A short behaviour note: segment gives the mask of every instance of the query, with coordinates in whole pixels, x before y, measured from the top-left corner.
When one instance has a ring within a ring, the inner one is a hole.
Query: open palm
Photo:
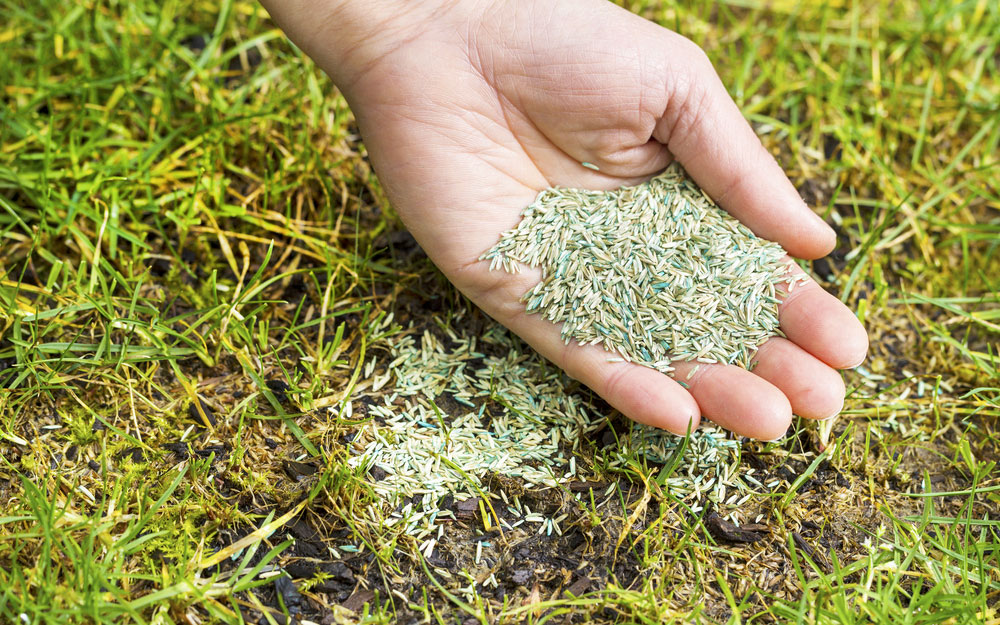
[[[485,312],[513,330],[536,349],[634,420],[682,433],[702,415],[740,434],[773,440],[785,432],[793,412],[812,419],[833,416],[843,407],[844,385],[835,369],[859,364],[867,350],[867,335],[850,311],[812,281],[798,286],[780,305],[781,328],[788,338],[773,338],[760,348],[753,373],[728,365],[702,366],[687,380],[691,364],[674,363],[688,389],[657,371],[632,364],[611,362],[602,347],[562,343],[558,327],[536,315],[528,315],[519,299],[539,278],[538,272],[491,272],[479,256],[519,221],[520,213],[542,189],[555,185],[605,190],[646,180],[676,159],[718,203],[760,236],[779,242],[794,256],[813,258],[829,253],[835,239],[831,230],[808,209],[744,120],[702,51],[686,39],[602,0],[559,0],[492,3],[476,0],[445,3],[436,8],[406,6],[410,13],[387,16],[373,37],[337,35],[346,25],[342,0],[326,14],[299,0],[268,7],[290,36],[333,76],[353,108],[377,174],[406,225],[442,272]]]

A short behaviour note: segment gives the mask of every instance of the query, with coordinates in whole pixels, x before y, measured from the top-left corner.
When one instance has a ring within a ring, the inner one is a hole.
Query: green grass
[[[850,398],[827,446],[814,427],[801,425],[786,444],[744,447],[744,465],[758,461],[781,483],[748,503],[770,530],[755,546],[720,543],[656,478],[677,469],[634,460],[627,470],[609,470],[611,449],[592,444],[578,460],[594,481],[618,485],[609,502],[566,503],[596,581],[575,597],[564,592],[578,573],[512,589],[505,597],[460,592],[473,562],[456,541],[454,578],[426,574],[412,538],[379,525],[383,514],[362,473],[348,466],[348,438],[365,418],[359,398],[369,395],[364,365],[384,353],[400,326],[469,306],[408,243],[366,160],[350,111],[331,85],[250,2],[0,2],[0,260],[0,620],[38,623],[282,622],[294,598],[274,581],[306,558],[294,523],[308,523],[329,547],[352,545],[373,556],[353,574],[378,590],[349,610],[338,593],[319,590],[338,574],[325,568],[295,579],[310,620],[322,606],[342,622],[381,623],[404,617],[440,622],[562,622],[566,618],[642,623],[1000,623],[1000,482],[994,461],[1000,449],[1000,8],[991,1],[764,3],[738,0],[711,3],[625,2],[630,9],[686,34],[707,49],[734,97],[809,203],[840,231],[838,252],[810,267],[866,322],[873,340],[870,361],[847,376]],[[325,410],[352,398],[357,412],[348,418]],[[316,469],[300,480],[289,477],[290,461]]]

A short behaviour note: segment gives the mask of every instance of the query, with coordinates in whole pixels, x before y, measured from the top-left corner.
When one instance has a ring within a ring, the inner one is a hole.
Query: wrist
[[[387,56],[431,30],[453,32],[461,23],[467,23],[474,10],[472,6],[483,4],[479,0],[261,0],[277,24],[287,33],[294,43],[316,62],[342,91],[350,91],[355,83],[383,61]]]

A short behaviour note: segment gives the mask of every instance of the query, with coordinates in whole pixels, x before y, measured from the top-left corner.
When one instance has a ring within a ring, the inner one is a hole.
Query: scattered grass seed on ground
[[[571,480],[587,479],[582,464],[575,459],[588,435],[601,427],[606,417],[575,390],[570,379],[495,324],[479,337],[443,325],[448,345],[433,331],[413,332],[393,338],[391,359],[385,375],[366,367],[371,379],[391,378],[381,390],[382,402],[369,405],[369,414],[377,418],[363,426],[351,465],[368,469],[378,467],[384,474],[371,487],[394,509],[385,523],[421,540],[430,540],[439,531],[441,522],[454,519],[452,511],[439,508],[446,494],[460,501],[480,496],[487,490],[483,480],[491,473],[522,480],[525,487],[556,487]],[[692,432],[675,472],[665,484],[675,496],[699,511],[707,500],[726,507],[726,491],[733,494],[749,492],[739,474],[739,442],[715,427],[703,426]],[[624,467],[640,455],[655,463],[666,463],[684,439],[658,429],[634,424],[614,452],[610,467]],[[516,518],[498,521],[505,530],[525,524],[542,524],[539,531],[558,532],[558,519],[549,519],[493,495],[492,506],[502,506]],[[454,400],[449,411],[443,407],[445,396]],[[732,511],[731,520],[741,520]]]
[[[555,187],[545,190],[524,210],[522,221],[481,257],[494,269],[517,273],[520,264],[541,268],[544,277],[522,297],[527,309],[561,325],[563,341],[575,339],[582,344],[599,344],[631,361],[669,374],[673,360],[729,363],[748,368],[757,347],[778,333],[779,285],[790,280],[781,245],[761,239],[713,203],[676,163],[660,175],[643,184],[605,192]]]

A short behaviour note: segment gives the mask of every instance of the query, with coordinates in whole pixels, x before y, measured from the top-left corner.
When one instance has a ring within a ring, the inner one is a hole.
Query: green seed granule
[[[779,285],[790,280],[781,245],[761,239],[719,207],[675,164],[647,183],[606,192],[561,188],[546,189],[525,209],[520,224],[502,234],[499,242],[482,256],[493,270],[500,268],[515,274],[521,264],[542,269],[542,280],[522,297],[528,311],[560,324],[563,341],[574,339],[583,344],[602,344],[606,350],[618,352],[624,359],[668,373],[674,369],[669,364],[676,360],[729,363],[748,368],[756,349],[771,336],[779,335],[778,322]]]

